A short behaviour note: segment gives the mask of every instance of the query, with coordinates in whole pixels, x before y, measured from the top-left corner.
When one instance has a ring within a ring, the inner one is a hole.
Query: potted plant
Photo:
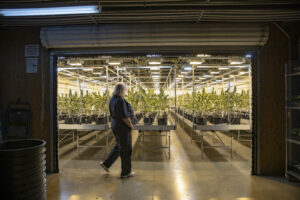
[[[164,89],[160,88],[160,92],[158,96],[157,94],[157,104],[155,105],[158,105],[159,113],[157,120],[158,120],[158,125],[167,125],[168,117],[166,112],[169,106],[169,100],[168,95],[165,95]]]
[[[67,124],[70,124],[79,123],[77,113],[79,113],[80,107],[80,100],[79,95],[78,97],[76,90],[74,94],[73,95],[71,90],[69,90],[69,93],[67,97],[65,98],[64,99],[64,104],[66,105],[67,113],[68,111],[68,116],[65,120],[66,125]]]
[[[107,95],[109,95],[107,91],[107,89],[102,95],[99,93],[93,93],[93,98],[92,102],[94,109],[96,113],[97,114],[93,115],[93,120],[94,120],[96,124],[107,124],[107,113],[106,115],[107,107]]]

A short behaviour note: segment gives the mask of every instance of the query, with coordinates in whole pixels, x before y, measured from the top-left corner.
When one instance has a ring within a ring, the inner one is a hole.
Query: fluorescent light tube
[[[152,61],[148,63],[150,64],[148,65],[160,65],[162,63],[157,61]]]
[[[213,72],[209,72],[212,74],[219,74],[221,72],[211,71]]]
[[[185,69],[184,70],[188,71],[193,69],[191,68],[193,67],[188,66],[183,68]]]
[[[82,63],[69,63],[69,65],[74,66],[82,66]]]
[[[157,75],[152,75],[152,78],[159,78],[161,76]]]
[[[210,66],[203,66],[199,65],[199,66],[196,67],[198,68],[210,68]]]
[[[150,70],[160,70],[160,67],[150,67]]]
[[[94,72],[93,74],[97,74],[101,75],[103,73],[98,72]]]
[[[110,62],[107,64],[112,65],[120,65],[122,63],[118,62]]]
[[[182,71],[181,74],[187,74],[189,72],[186,72]]]
[[[200,61],[192,61],[188,64],[199,65],[197,64],[202,64],[204,62]]]
[[[63,15],[82,14],[86,14],[99,13],[99,11],[98,6],[94,5],[88,5],[86,6],[77,6],[57,7],[53,7],[33,8],[24,8],[4,9],[0,9],[0,15],[7,17],[11,17],[30,16],[38,16],[57,15]]]
[[[93,69],[91,68],[82,68],[83,71],[93,71]]]
[[[204,75],[205,78],[209,78],[213,76],[211,75]]]
[[[238,61],[231,61],[230,63],[231,65],[235,65],[242,64],[244,62]]]
[[[211,55],[207,54],[198,54],[197,57],[211,57]]]
[[[178,77],[184,77],[184,75],[178,75]]]
[[[230,69],[225,67],[222,67],[218,68],[218,70],[226,70]]]

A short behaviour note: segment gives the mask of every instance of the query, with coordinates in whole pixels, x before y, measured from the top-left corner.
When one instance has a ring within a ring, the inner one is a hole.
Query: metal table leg
[[[204,147],[203,144],[204,146],[203,142],[203,138],[204,140],[203,135],[203,133],[200,129],[200,134],[201,148],[201,158],[203,158],[203,153]]]
[[[233,156],[233,132],[231,130],[231,159]]]

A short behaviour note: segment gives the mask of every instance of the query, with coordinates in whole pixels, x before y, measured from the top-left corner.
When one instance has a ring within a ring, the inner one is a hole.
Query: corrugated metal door
[[[264,45],[267,41],[269,32],[267,24],[247,23],[158,23],[154,24],[109,24],[93,25],[71,26],[41,27],[40,35],[42,44],[47,48],[80,48],[101,47],[110,48],[121,47],[132,48],[137,47],[146,49],[150,47],[181,47],[185,48],[196,47],[201,47],[204,51],[206,47],[236,47],[245,48]]]

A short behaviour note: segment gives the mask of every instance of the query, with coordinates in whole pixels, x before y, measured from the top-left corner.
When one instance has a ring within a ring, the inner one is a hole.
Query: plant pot
[[[148,125],[147,124],[149,125],[152,124],[152,120],[151,119],[153,118],[149,117],[144,117],[143,122],[144,120],[144,124]]]
[[[194,119],[194,123],[198,125],[206,125],[206,118],[200,117],[195,117]]]
[[[211,123],[216,124],[220,124],[227,123],[228,122],[227,118],[223,117],[213,117]]]
[[[74,119],[72,117],[69,117],[65,118],[65,124],[74,124]]]
[[[241,118],[239,117],[233,117],[235,118],[230,118],[230,124],[240,124]]]
[[[107,124],[107,117],[105,116],[100,116],[102,117],[98,117],[96,120],[96,124]]]
[[[164,118],[158,118],[158,125],[167,125],[168,118],[166,117],[162,117]]]

